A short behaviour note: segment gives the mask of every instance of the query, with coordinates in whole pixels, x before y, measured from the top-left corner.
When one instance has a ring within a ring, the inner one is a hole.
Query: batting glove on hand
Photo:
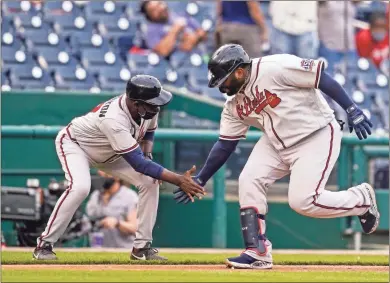
[[[190,202],[191,200],[189,196],[183,191],[182,191],[180,187],[179,187],[172,193],[174,194],[174,198],[177,204],[181,203],[186,204]],[[203,186],[205,184],[202,184],[200,180],[199,180],[197,176],[191,178],[198,184]]]
[[[370,134],[371,136],[371,129],[373,125],[371,122],[362,111],[360,108],[358,108],[355,104],[351,106],[346,110],[348,116],[348,120],[349,130],[351,134],[354,128],[355,131],[357,136],[358,136],[359,140],[366,139],[367,137],[367,132],[369,136]]]

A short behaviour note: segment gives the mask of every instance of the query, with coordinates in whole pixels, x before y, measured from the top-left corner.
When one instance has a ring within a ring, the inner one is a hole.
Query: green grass
[[[279,265],[343,265],[376,265],[389,266],[389,255],[349,255],[343,254],[339,255],[315,254],[274,254],[274,264]],[[59,261],[47,262],[46,260],[43,264],[127,264],[156,264],[156,262],[150,262],[130,261],[128,253],[84,252],[58,252]],[[158,262],[158,264],[167,264],[171,265],[186,264],[223,264],[225,259],[232,256],[237,256],[237,254],[183,254],[174,253],[170,254],[161,254],[168,257],[169,261],[163,262]],[[43,262],[32,260],[32,252],[17,252],[3,251],[1,260],[2,264],[40,264]]]
[[[207,271],[180,271],[176,270],[172,271],[107,271],[57,270],[47,270],[43,271],[27,270],[20,270],[16,271],[6,270],[2,273],[3,282],[388,282],[388,272],[361,272],[357,271],[335,272],[323,272],[319,271],[307,272],[261,271],[247,271],[229,270]]]

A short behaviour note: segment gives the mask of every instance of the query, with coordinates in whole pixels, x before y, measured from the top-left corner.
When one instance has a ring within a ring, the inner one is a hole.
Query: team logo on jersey
[[[256,94],[252,101],[249,97],[245,96],[243,100],[243,103],[239,104],[237,102],[236,109],[239,117],[242,121],[246,116],[247,117],[253,112],[259,114],[268,104],[271,108],[275,108],[282,100],[275,94],[265,89],[261,93],[258,89],[258,85],[255,88]]]
[[[302,59],[301,63],[301,67],[306,70],[308,71],[312,71],[314,64],[314,60],[310,59]]]

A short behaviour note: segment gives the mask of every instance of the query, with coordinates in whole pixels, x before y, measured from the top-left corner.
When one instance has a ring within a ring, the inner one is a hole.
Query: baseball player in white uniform
[[[131,258],[141,260],[167,260],[159,255],[157,250],[151,247],[152,237],[152,231],[156,220],[159,194],[159,180],[175,184],[188,193],[189,197],[193,200],[193,196],[204,193],[203,188],[191,179],[191,173],[195,171],[195,166],[183,175],[179,175],[168,170],[152,161],[152,153],[154,133],[157,127],[158,114],[161,107],[169,103],[172,98],[172,94],[162,89],[160,82],[154,77],[145,75],[137,75],[128,81],[125,94],[113,98],[99,105],[86,115],[73,119],[67,127],[60,131],[55,141],[57,153],[66,177],[69,182],[69,187],[59,199],[44,231],[37,240],[37,246],[33,253],[34,259],[50,260],[57,259],[52,247],[64,232],[78,207],[88,195],[91,187],[90,167],[94,167],[134,185],[139,191],[139,201],[137,217],[139,223]],[[112,228],[121,227],[121,220],[111,222]]]
[[[203,187],[214,173],[223,165],[234,150],[239,140],[244,138],[249,127],[255,127],[262,130],[264,134],[255,146],[239,178],[239,197],[242,231],[246,249],[240,256],[227,259],[226,263],[228,267],[266,269],[272,268],[272,244],[266,237],[267,189],[277,180],[290,174],[288,201],[291,208],[302,215],[318,218],[331,218],[349,216],[358,216],[365,234],[374,232],[378,225],[379,219],[374,190],[369,184],[364,183],[344,191],[332,192],[325,189],[325,185],[339,154],[342,135],[341,127],[319,90],[328,95],[347,111],[350,132],[354,129],[359,139],[366,138],[372,124],[346,93],[344,89],[323,70],[323,61],[304,59],[292,55],[284,54],[274,55],[251,59],[240,45],[230,44],[221,47],[213,54],[208,66],[210,74],[209,87],[219,87],[220,91],[228,95],[221,117],[220,137],[212,149],[203,168],[194,178]],[[187,203],[190,199],[179,187],[175,192],[175,198],[178,202]]]

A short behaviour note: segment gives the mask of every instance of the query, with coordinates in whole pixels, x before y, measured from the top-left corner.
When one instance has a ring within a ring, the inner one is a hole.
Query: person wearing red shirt
[[[372,60],[375,65],[379,68],[381,64],[389,59],[389,31],[388,20],[384,12],[373,12],[370,18],[370,28],[366,30],[362,30],[356,34],[356,40],[357,50],[360,57],[369,58]]]

